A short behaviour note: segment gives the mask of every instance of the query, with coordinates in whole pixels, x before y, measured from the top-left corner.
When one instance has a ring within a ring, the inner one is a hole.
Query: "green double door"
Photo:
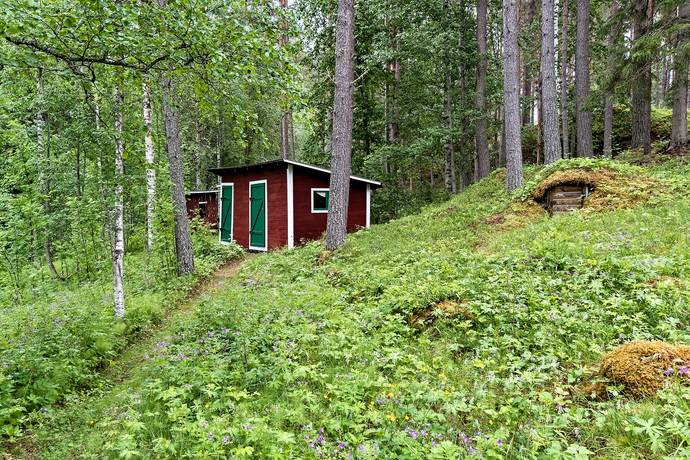
[[[233,237],[232,233],[233,227],[233,193],[234,189],[233,185],[223,185],[221,188],[221,196],[220,230],[220,239],[224,242],[231,242]]]
[[[266,182],[250,183],[250,216],[249,245],[250,249],[267,249],[266,226]]]

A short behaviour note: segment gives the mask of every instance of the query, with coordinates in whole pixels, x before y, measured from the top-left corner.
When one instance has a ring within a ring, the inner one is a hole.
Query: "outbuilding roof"
[[[210,168],[209,171],[217,175],[230,174],[238,172],[244,172],[277,166],[283,164],[288,165],[292,165],[331,175],[331,170],[292,160],[279,159],[258,163],[233,167],[228,167]],[[376,181],[352,175],[350,175],[351,180],[362,182],[372,185],[375,187],[381,187],[381,182]]]

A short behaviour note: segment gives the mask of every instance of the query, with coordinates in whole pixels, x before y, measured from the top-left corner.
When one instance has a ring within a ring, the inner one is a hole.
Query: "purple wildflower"
[[[503,445],[503,441],[500,439],[497,440],[497,445],[501,446]]]
[[[685,376],[689,374],[690,374],[690,368],[687,366],[682,366],[678,371],[678,375],[681,376]]]
[[[672,375],[674,373],[674,369],[671,367],[664,371],[664,375],[668,377]]]
[[[213,434],[214,433],[209,432],[207,437],[209,441],[214,441],[215,437]]]
[[[339,450],[342,450],[346,448],[347,447],[346,444],[341,441],[342,442],[339,442],[337,447],[338,447]]]
[[[319,436],[317,438],[317,442],[322,445],[325,444],[325,438],[323,434],[319,434]]]
[[[228,444],[230,441],[230,437],[227,435],[225,435],[222,439],[222,444]]]
[[[252,430],[253,426],[248,424],[244,425],[243,426],[244,430],[248,431]]]

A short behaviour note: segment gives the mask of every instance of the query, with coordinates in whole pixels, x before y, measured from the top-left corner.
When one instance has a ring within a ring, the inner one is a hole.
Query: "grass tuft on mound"
[[[677,376],[687,381],[690,376],[690,346],[684,345],[675,345],[660,341],[635,341],[612,350],[603,357],[600,370],[601,375],[615,384],[623,385],[625,392],[635,397],[642,397],[655,395],[671,377]]]

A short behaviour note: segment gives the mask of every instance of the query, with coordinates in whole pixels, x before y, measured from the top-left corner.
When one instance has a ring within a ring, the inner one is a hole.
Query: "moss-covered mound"
[[[663,387],[665,381],[675,376],[685,379],[690,377],[688,366],[690,362],[690,346],[682,345],[675,345],[660,341],[634,341],[613,350],[604,356],[601,363],[600,374],[616,384],[623,385],[626,393],[636,397],[643,397],[653,395]]]

